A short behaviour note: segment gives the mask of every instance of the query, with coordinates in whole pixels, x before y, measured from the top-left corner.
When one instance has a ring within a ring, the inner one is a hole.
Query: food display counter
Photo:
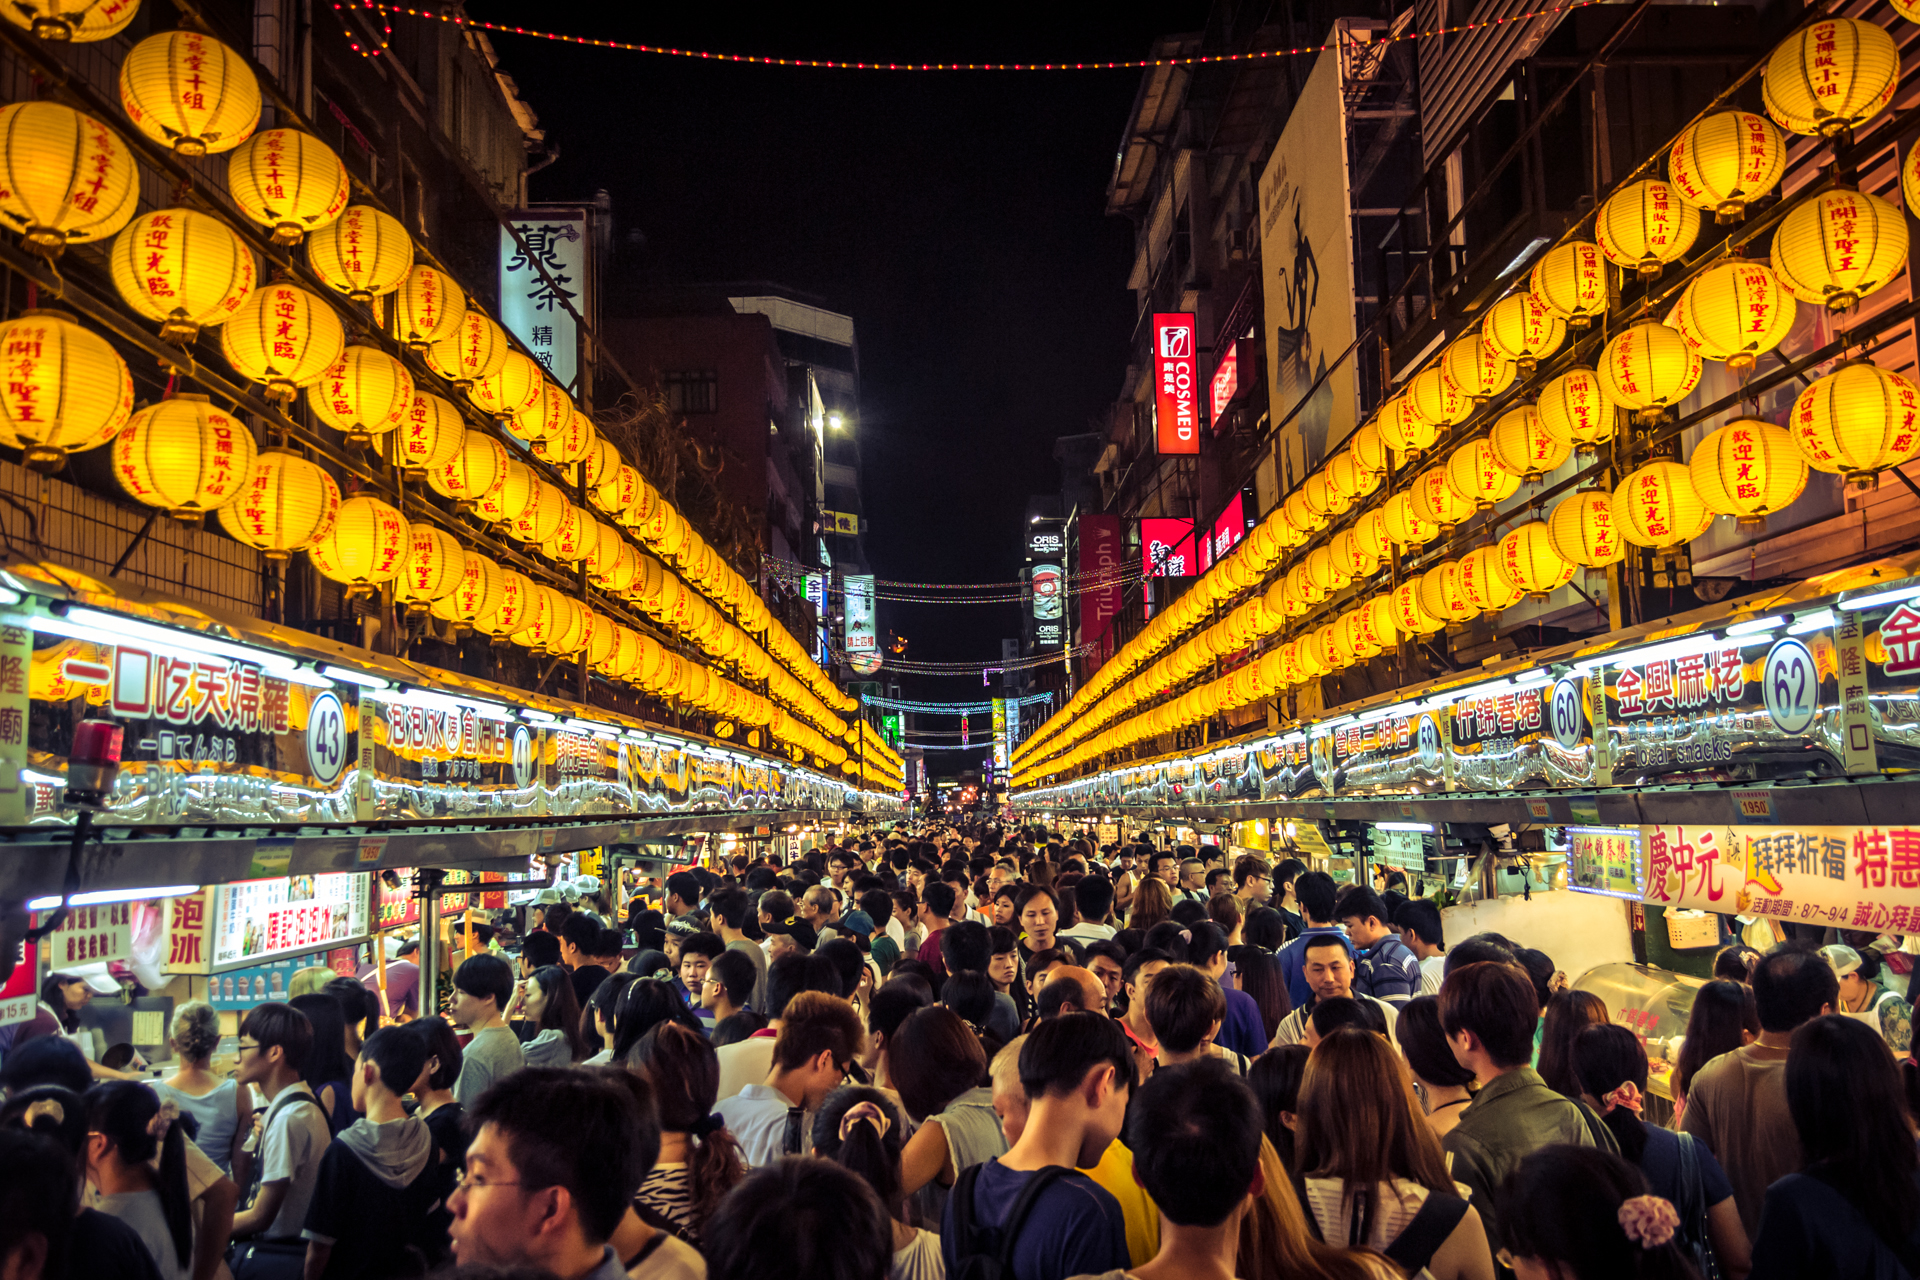
[[[1649,1060],[1649,1096],[1645,1117],[1651,1123],[1669,1125],[1673,1108],[1669,1081],[1688,1027],[1695,994],[1706,984],[1700,979],[1637,963],[1608,963],[1590,968],[1573,981],[1572,988],[1597,995],[1606,1004],[1611,1022],[1630,1028],[1646,1048]]]

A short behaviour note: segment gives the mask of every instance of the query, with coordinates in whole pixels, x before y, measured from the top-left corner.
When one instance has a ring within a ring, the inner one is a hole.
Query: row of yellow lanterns
[[[1395,520],[1411,529],[1422,521],[1445,528],[1478,506],[1510,496],[1519,478],[1531,479],[1566,460],[1560,443],[1590,451],[1614,433],[1610,404],[1655,421],[1698,386],[1702,355],[1740,371],[1784,339],[1794,323],[1795,298],[1842,310],[1895,277],[1905,265],[1908,237],[1899,209],[1867,193],[1837,189],[1795,207],[1776,231],[1774,268],[1734,258],[1691,281],[1666,320],[1632,326],[1609,342],[1596,369],[1572,368],[1543,388],[1537,408],[1509,412],[1490,433],[1417,478]],[[1583,327],[1607,310],[1611,294],[1602,259],[1651,277],[1693,245],[1703,207],[1729,222],[1777,184],[1785,169],[1785,141],[1765,117],[1730,110],[1696,121],[1668,153],[1669,182],[1637,181],[1611,196],[1596,213],[1596,242],[1566,242],[1545,256],[1530,275],[1528,292],[1511,294],[1491,307],[1479,330],[1457,340],[1353,437],[1350,449],[1297,489],[1286,504],[1296,526],[1321,524],[1376,487],[1390,448],[1405,456],[1422,451],[1563,343],[1568,326]],[[1898,75],[1898,52],[1884,30],[1856,19],[1834,19],[1812,25],[1781,44],[1767,67],[1767,111],[1791,132],[1827,136],[1865,120],[1889,103]],[[1833,414],[1794,438],[1814,466],[1860,480],[1912,457],[1920,441],[1899,427],[1898,415]],[[1028,740],[1025,757],[1184,629],[1169,620],[1159,636],[1143,631],[1127,663],[1109,662],[1077,699]],[[1920,144],[1904,170],[1909,206],[1920,211]]]
[[[320,299],[290,283],[256,288],[253,254],[220,219],[188,209],[161,209],[129,223],[138,191],[133,156],[104,124],[54,102],[27,102],[0,108],[10,143],[3,162],[11,182],[0,212],[43,248],[119,235],[110,258],[116,286],[130,306],[162,324],[163,337],[189,342],[203,325],[222,324],[222,352],[237,370],[283,401],[305,386],[317,415],[361,442],[402,425],[400,461],[435,476],[434,465],[487,455],[449,402],[415,390],[405,367],[371,346],[347,348],[337,315]],[[187,154],[231,150],[229,185],[241,209],[289,243],[308,233],[308,263],[329,286],[358,301],[395,293],[395,331],[482,409],[500,418],[550,462],[584,460],[596,444],[591,423],[441,271],[413,264],[412,239],[396,219],[368,206],[347,207],[348,177],[336,154],[310,135],[284,129],[253,136],[259,105],[257,85],[237,55],[195,32],[170,32],[141,43],[123,64],[121,98],[137,128]],[[55,420],[36,415],[32,396],[3,424],[38,465],[55,465],[66,452],[104,442],[131,406],[124,396],[95,394],[92,413],[65,408]],[[771,621],[757,595],[689,529],[669,523],[669,540],[686,543],[699,583],[761,630]],[[196,76],[196,97],[222,104],[212,113],[183,103],[173,110],[143,94],[177,70]],[[777,655],[819,696],[841,696],[789,636]],[[60,196],[82,170],[100,178],[100,192],[63,210]],[[231,483],[223,468],[207,492],[175,505],[185,512],[200,498],[220,499]],[[56,162],[64,148],[75,172],[61,175]],[[457,464],[439,491],[458,486]],[[118,391],[110,378],[97,389]]]

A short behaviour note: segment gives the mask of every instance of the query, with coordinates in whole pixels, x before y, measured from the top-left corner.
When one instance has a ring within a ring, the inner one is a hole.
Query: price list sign
[[[213,945],[213,962],[216,968],[362,940],[369,933],[370,895],[366,874],[341,873],[249,881],[219,886],[216,897],[217,915]]]
[[[1569,827],[1567,831],[1568,843],[1569,889],[1635,899],[1641,898],[1642,869],[1642,836],[1640,830],[1628,828]]]

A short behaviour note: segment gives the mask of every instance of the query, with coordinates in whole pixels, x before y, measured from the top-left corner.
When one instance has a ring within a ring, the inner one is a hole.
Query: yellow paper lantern
[[[411,536],[408,522],[398,510],[372,495],[360,495],[341,502],[331,527],[308,548],[308,557],[321,575],[350,587],[349,597],[369,592],[374,586],[390,581],[399,574],[409,549]]]
[[[1394,624],[1400,633],[1410,638],[1437,633],[1445,629],[1445,621],[1428,612],[1419,600],[1420,584],[1418,580],[1402,582],[1389,596]]]
[[[134,46],[122,60],[118,84],[122,107],[138,131],[186,156],[232,151],[252,135],[260,120],[261,100],[259,85],[242,55],[198,31],[177,29],[148,37]]]
[[[1551,249],[1535,266],[1529,276],[1529,290],[1533,297],[1555,313],[1564,317],[1571,328],[1586,329],[1596,317],[1604,315],[1609,303],[1609,290],[1603,253],[1598,245],[1587,241],[1570,241]]]
[[[1544,600],[1554,590],[1570,582],[1578,567],[1562,556],[1553,544],[1548,527],[1544,521],[1531,521],[1510,531],[1500,542],[1497,549],[1499,567],[1509,582],[1537,600]]]
[[[514,570],[502,568],[499,594],[493,609],[474,615],[475,628],[497,637],[511,637],[524,626],[528,614],[536,605],[538,588],[530,579]]]
[[[1616,411],[1603,392],[1599,375],[1594,369],[1574,367],[1545,385],[1536,404],[1541,426],[1551,435],[1584,455],[1592,455],[1598,445],[1612,439],[1617,427]]]
[[[112,440],[130,420],[133,407],[132,381],[126,365],[106,341],[56,312],[34,309],[0,325],[0,442],[24,450],[26,465],[37,471],[57,471],[68,453],[93,449]]]
[[[613,474],[623,463],[618,448],[603,437],[599,437],[580,462],[581,479],[590,490],[596,489],[604,477]]]
[[[1853,362],[1814,382],[1796,400],[1791,421],[1793,441],[1813,469],[1842,475],[1849,484],[1868,486],[1877,482],[1878,473],[1906,462],[1920,449],[1920,388],[1905,377],[1866,362]]]
[[[418,522],[409,525],[407,547],[395,582],[405,590],[410,611],[424,609],[433,602],[453,596],[466,579],[468,554],[453,535],[431,524]]]
[[[1460,591],[1472,608],[1481,613],[1497,613],[1519,602],[1525,592],[1509,580],[1500,565],[1497,546],[1485,546],[1470,551],[1459,560],[1458,579]]]
[[[1801,301],[1824,304],[1830,312],[1842,311],[1900,274],[1907,260],[1908,234],[1903,213],[1892,203],[1867,193],[1838,188],[1796,205],[1774,232],[1773,267],[1781,282]]]
[[[1513,495],[1518,489],[1520,478],[1496,462],[1489,440],[1482,438],[1470,442],[1454,451],[1449,457],[1444,469],[1446,480],[1455,495],[1476,510],[1491,510],[1495,504]]]
[[[1341,491],[1333,485],[1328,472],[1324,469],[1308,476],[1301,487],[1303,500],[1310,509],[1323,518],[1343,514],[1352,506],[1353,496]]]
[[[1650,320],[1621,331],[1606,345],[1598,369],[1602,394],[1615,405],[1634,412],[1641,422],[1655,422],[1686,398],[1698,384],[1703,370],[1701,357],[1676,329]]]
[[[598,434],[592,422],[586,415],[575,410],[560,430],[534,441],[531,448],[534,455],[554,464],[563,464],[577,461],[586,456],[598,438]]]
[[[598,522],[582,508],[569,503],[558,522],[553,533],[540,544],[542,552],[555,560],[571,563],[583,560],[598,544]]]
[[[562,656],[575,656],[584,653],[590,637],[595,615],[582,604],[554,593],[563,605],[553,633],[548,642],[548,652]]]
[[[1349,440],[1347,452],[1355,467],[1361,474],[1377,476],[1384,474],[1388,465],[1387,447],[1378,421],[1369,421],[1358,428]],[[1368,488],[1361,493],[1372,491]]]
[[[1359,611],[1362,628],[1370,645],[1382,650],[1396,647],[1400,639],[1400,629],[1394,607],[1394,601],[1391,593],[1385,593],[1370,598],[1361,605]]]
[[[1528,292],[1513,292],[1495,304],[1483,320],[1481,332],[1488,346],[1515,364],[1521,376],[1530,375],[1539,360],[1555,352],[1565,340],[1567,326],[1565,317]]]
[[[1440,425],[1425,416],[1414,403],[1411,387],[1407,393],[1389,400],[1383,405],[1376,421],[1383,445],[1405,458],[1415,455],[1433,446],[1437,442]],[[1458,405],[1462,399],[1443,386],[1435,393],[1448,408]],[[1429,370],[1436,386],[1440,385],[1438,370]],[[1414,380],[1413,388],[1421,387],[1424,374]]]
[[[457,331],[467,311],[466,295],[450,277],[435,268],[422,264],[409,271],[396,292],[394,307],[394,333],[411,348],[425,353],[436,343]]]
[[[1420,607],[1429,615],[1445,622],[1463,622],[1477,616],[1479,611],[1463,591],[1459,561],[1445,560],[1426,571],[1415,580]]]
[[[1669,180],[1674,191],[1688,204],[1715,211],[1716,221],[1725,225],[1743,219],[1746,206],[1773,189],[1784,174],[1787,148],[1779,132],[1765,117],[1750,112],[1724,111],[1699,119],[1685,131],[1669,151]]]
[[[1288,571],[1285,579],[1287,590],[1294,602],[1301,606],[1309,606],[1325,599],[1326,591],[1311,576],[1305,559]],[[1298,616],[1306,611],[1305,607],[1284,609],[1288,616]]]
[[[571,400],[565,391],[549,381],[543,381],[540,391],[530,404],[515,414],[512,429],[521,439],[530,442],[538,441],[567,431],[576,412]]]
[[[11,4],[0,6],[0,17],[18,27],[28,30],[38,38],[52,42],[88,43],[108,39],[122,31],[139,13],[139,0],[17,0]]]
[[[282,403],[291,402],[299,388],[318,383],[344,353],[345,336],[338,316],[325,301],[293,285],[277,282],[263,285],[248,296],[221,329],[220,343],[223,356],[236,371],[251,381],[263,384],[264,394]]]
[[[1462,499],[1448,483],[1446,466],[1435,466],[1415,476],[1409,491],[1413,511],[1424,521],[1436,527],[1439,534],[1447,534],[1460,522],[1473,514],[1474,505],[1471,499]]]
[[[1644,547],[1665,548],[1683,544],[1703,534],[1711,524],[1713,512],[1709,511],[1695,488],[1688,467],[1675,461],[1657,460],[1628,475],[1614,491],[1612,499],[1613,515],[1625,540]]]
[[[1382,645],[1376,643],[1368,626],[1362,607],[1356,607],[1338,616],[1334,625],[1341,648],[1352,655],[1356,661],[1365,660],[1377,655],[1382,651]]]
[[[603,478],[589,495],[589,499],[597,508],[618,520],[619,516],[629,509],[637,497],[643,481],[638,471],[629,465],[621,464]]]
[[[1330,670],[1340,670],[1353,664],[1355,657],[1346,647],[1336,626],[1329,623],[1316,630],[1308,640],[1309,645],[1313,647],[1321,662]],[[1212,711],[1215,707],[1209,704],[1207,711]]]
[[[1682,200],[1669,183],[1651,179],[1633,183],[1608,198],[1596,213],[1595,236],[1600,249],[1610,261],[1623,268],[1634,269],[1644,278],[1658,277],[1664,265],[1681,257],[1694,243],[1700,227],[1700,210]]]
[[[244,422],[213,407],[205,396],[182,395],[158,403],[133,415],[113,441],[112,455],[114,474],[128,494],[141,504],[166,510],[173,518],[198,524],[206,514],[235,500],[251,474],[256,455],[254,438]]]
[[[394,217],[370,206],[351,206],[339,219],[313,232],[306,241],[307,260],[314,273],[331,288],[355,301],[367,302],[395,291],[413,266],[413,243],[403,224]]]
[[[1671,323],[1704,358],[1725,361],[1730,371],[1743,372],[1753,367],[1756,355],[1778,346],[1791,330],[1798,310],[1792,296],[1766,265],[1734,259],[1715,267],[1695,278],[1682,294]]]
[[[1575,493],[1557,503],[1548,516],[1549,535],[1556,552],[1578,566],[1595,569],[1620,562],[1625,557],[1627,544],[1615,519],[1610,495],[1602,491],[1589,490]]]
[[[273,129],[259,132],[232,153],[228,162],[228,190],[236,205],[253,221],[271,230],[274,243],[295,245],[308,233],[339,219],[347,209],[351,188],[347,170],[336,154],[316,137],[293,129]]]
[[[1562,439],[1547,430],[1534,406],[1522,406],[1505,412],[1495,423],[1487,440],[1491,463],[1512,475],[1531,482],[1562,465],[1572,453],[1571,441]]]
[[[1808,464],[1794,445],[1791,431],[1757,419],[1735,419],[1707,436],[1694,450],[1687,464],[1696,490],[1707,509],[1715,514],[1736,516],[1739,529],[1760,528],[1765,515],[1783,510],[1803,493],[1808,479]]]
[[[307,392],[308,404],[322,421],[347,434],[349,443],[364,447],[376,435],[385,434],[401,425],[416,394],[413,378],[404,365],[376,347],[357,343],[347,346],[340,357]]]
[[[544,372],[537,362],[517,350],[508,350],[499,370],[490,376],[476,379],[466,388],[468,399],[477,407],[501,421],[505,425],[511,425],[516,415],[538,403],[545,380]]]
[[[1377,564],[1384,561],[1390,554],[1394,541],[1386,524],[1384,504],[1362,513],[1353,524],[1352,529],[1356,545],[1363,554]]]
[[[1287,497],[1282,507],[1290,524],[1304,534],[1310,534],[1324,527],[1327,522],[1325,515],[1312,509],[1305,496],[1304,487],[1297,487]]]
[[[430,368],[459,387],[470,387],[475,381],[500,373],[512,345],[500,325],[469,305],[452,330],[426,349],[425,357]]]
[[[104,240],[117,234],[134,216],[138,199],[138,174],[132,154],[114,132],[98,120],[55,102],[35,100],[0,106],[0,137],[7,141],[0,153],[0,225],[23,234],[29,246],[48,257],[57,256],[67,244]]]
[[[1786,131],[1807,136],[1831,136],[1873,117],[1891,101],[1899,81],[1900,57],[1896,44],[1886,31],[1871,22],[1848,18],[1826,18],[1794,32],[1773,49],[1763,75],[1762,100],[1768,115]]]
[[[256,285],[256,265],[252,253],[232,230],[216,218],[187,209],[169,208],[144,215],[128,225],[115,239],[109,263],[116,290],[127,304],[145,317],[161,322],[160,336],[169,342],[192,343],[203,325],[219,325],[232,316]]]
[[[427,472],[427,481],[436,493],[455,500],[468,510],[483,496],[504,484],[510,459],[506,447],[491,435],[468,429],[461,434],[458,448],[442,463]]]
[[[1402,491],[1389,498],[1382,512],[1383,527],[1393,543],[1403,548],[1423,546],[1439,534],[1438,526],[1415,507],[1410,492]]]
[[[419,479],[443,468],[463,447],[466,429],[458,411],[448,400],[425,392],[418,392],[410,403],[400,428],[394,438],[395,461]]]
[[[519,514],[512,518],[510,534],[521,541],[539,545],[551,538],[570,509],[567,499],[559,489],[546,481],[535,478],[527,503]]]
[[[1435,439],[1439,427],[1455,425],[1472,415],[1474,405],[1472,396],[1445,376],[1443,365],[1443,361],[1437,361],[1415,376],[1409,384],[1406,397],[1414,413],[1435,426]]]
[[[506,526],[525,511],[532,499],[538,482],[532,469],[512,456],[509,449],[509,458],[499,487],[480,496],[475,502],[474,514],[496,526]]]
[[[1305,563],[1307,577],[1321,593],[1322,599],[1343,589],[1350,584],[1351,578],[1335,563],[1332,550],[1328,545],[1323,544],[1308,554]]]
[[[1348,527],[1335,532],[1328,543],[1335,568],[1349,580],[1365,578],[1377,571],[1381,562],[1381,556],[1370,551],[1356,527]]]
[[[289,450],[276,448],[260,452],[238,499],[219,508],[216,514],[223,529],[238,541],[262,552],[269,561],[284,562],[292,552],[310,547],[331,528],[341,504],[339,490],[331,476],[314,463]]]

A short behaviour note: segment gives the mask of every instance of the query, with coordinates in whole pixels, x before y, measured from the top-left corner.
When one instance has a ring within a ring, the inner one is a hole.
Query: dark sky
[[[497,51],[563,156],[533,180],[533,199],[578,199],[607,188],[621,226],[645,233],[646,268],[673,282],[770,279],[818,294],[856,320],[862,357],[864,482],[870,563],[881,578],[950,583],[1014,579],[1027,494],[1058,490],[1053,437],[1082,431],[1118,392],[1132,320],[1130,225],[1104,215],[1104,192],[1141,73],[1134,71],[1059,73],[880,73],[731,66],[493,36]],[[1138,10],[1025,3],[938,8],[727,4],[543,6],[474,0],[472,15],[607,38],[747,53],[877,60],[1045,60],[1143,57],[1154,34],[1198,29],[1208,6],[1189,0]],[[909,659],[979,661],[997,658],[999,637],[1017,635],[1017,608],[882,604],[880,624],[910,638]],[[912,680],[916,697],[981,698],[979,679]]]

